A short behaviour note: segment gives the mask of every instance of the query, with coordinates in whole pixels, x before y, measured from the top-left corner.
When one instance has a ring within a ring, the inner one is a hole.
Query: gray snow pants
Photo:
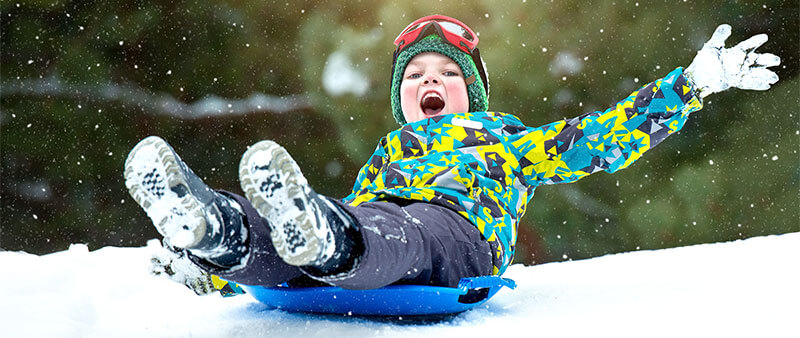
[[[286,264],[277,254],[272,245],[269,226],[245,198],[229,192],[221,192],[239,203],[243,207],[248,235],[249,258],[243,266],[224,270],[194,259],[203,269],[224,279],[247,285],[261,285],[270,286],[285,283],[300,285],[314,285],[314,280],[349,289],[371,289],[393,284],[406,284],[456,287],[461,277],[471,277],[491,274],[493,265],[492,253],[497,249],[495,242],[487,242],[474,225],[454,211],[434,204],[402,200],[395,202],[370,202],[354,207],[335,201],[339,207],[356,221],[363,240],[363,253],[352,270],[341,274],[329,276],[317,276],[298,267]]]

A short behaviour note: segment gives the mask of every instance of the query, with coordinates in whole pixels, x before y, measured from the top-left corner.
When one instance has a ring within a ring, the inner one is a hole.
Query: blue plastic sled
[[[289,287],[285,286],[271,287],[239,285],[248,293],[261,302],[269,306],[287,311],[296,312],[359,315],[392,316],[437,315],[453,314],[465,311],[482,304],[497,293],[504,286],[513,289],[517,286],[513,280],[496,276],[484,276],[462,279],[457,288],[413,285],[393,285],[371,290],[349,290],[336,287]]]

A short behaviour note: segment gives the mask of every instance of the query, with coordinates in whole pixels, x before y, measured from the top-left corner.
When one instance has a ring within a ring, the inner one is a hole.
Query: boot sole
[[[321,222],[316,219],[314,211],[308,209],[316,207],[310,200],[308,184],[299,167],[286,150],[275,142],[265,140],[252,145],[242,157],[239,168],[240,183],[246,197],[262,217],[267,220],[271,229],[271,236],[274,247],[281,258],[290,265],[301,266],[313,264],[323,249],[323,238],[327,232],[317,227]]]
[[[168,239],[171,244],[178,247],[186,248],[198,243],[206,231],[207,224],[203,204],[189,192],[187,180],[179,164],[180,160],[164,140],[156,136],[150,136],[139,142],[131,151],[125,163],[124,177],[126,186],[131,196],[145,211],[152,221],[159,233]]]

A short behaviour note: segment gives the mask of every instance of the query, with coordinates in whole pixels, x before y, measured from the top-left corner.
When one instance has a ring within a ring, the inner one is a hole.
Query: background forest
[[[237,162],[247,146],[261,139],[275,139],[292,153],[318,192],[343,198],[381,136],[398,127],[390,115],[389,88],[392,40],[409,22],[424,15],[439,13],[459,18],[480,33],[480,51],[487,64],[491,86],[490,110],[512,113],[532,127],[608,107],[643,85],[689,63],[717,25],[728,22],[734,28],[728,46],[759,33],[769,33],[770,40],[758,50],[781,55],[780,80],[769,92],[732,90],[706,98],[704,109],[694,114],[682,131],[646,154],[636,165],[613,175],[598,173],[575,184],[539,188],[522,221],[516,261],[527,264],[591,257],[610,253],[670,247],[800,231],[800,105],[798,1],[525,1],[195,1],[22,1],[4,1],[0,10],[2,42],[0,49],[0,179],[0,250],[21,250],[40,254],[66,249],[70,243],[87,243],[92,250],[104,246],[139,246],[158,235],[145,214],[128,195],[122,180],[122,166],[129,150],[146,135],[162,135],[210,186],[238,192]]]

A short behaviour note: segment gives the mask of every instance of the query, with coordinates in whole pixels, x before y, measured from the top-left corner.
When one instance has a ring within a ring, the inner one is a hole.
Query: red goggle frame
[[[398,36],[394,41],[394,44],[397,48],[395,53],[398,53],[408,46],[412,45],[422,38],[428,35],[422,33],[432,29],[448,42],[470,55],[476,47],[479,41],[477,35],[465,24],[453,18],[442,15],[432,15],[418,19],[407,26]]]

